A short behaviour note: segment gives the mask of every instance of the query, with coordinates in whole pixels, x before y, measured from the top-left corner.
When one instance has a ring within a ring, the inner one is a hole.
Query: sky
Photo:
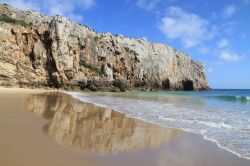
[[[193,59],[204,63],[209,83],[212,88],[233,89],[250,89],[250,0],[156,0],[0,0],[0,3],[6,3],[16,8],[27,10],[32,9],[47,15],[61,15],[69,18],[74,21],[88,26],[98,32],[110,32],[114,34],[121,34],[127,37],[142,38],[147,41],[167,44],[181,51],[188,53]]]

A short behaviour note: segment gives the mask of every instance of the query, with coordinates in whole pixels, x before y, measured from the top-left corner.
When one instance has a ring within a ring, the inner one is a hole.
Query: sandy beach
[[[9,166],[61,166],[72,165],[76,166],[80,165],[91,166],[121,166],[125,165],[148,166],[161,166],[165,165],[174,166],[220,166],[224,165],[229,166],[250,166],[250,161],[239,157],[220,148],[214,143],[204,140],[202,136],[156,125],[139,120],[127,117],[122,113],[90,104],[81,102],[62,92],[57,91],[20,89],[16,88],[0,88],[0,165]]]

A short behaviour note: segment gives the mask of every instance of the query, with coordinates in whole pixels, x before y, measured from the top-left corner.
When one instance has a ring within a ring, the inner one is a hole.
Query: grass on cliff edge
[[[6,15],[2,14],[0,14],[0,21],[4,21],[3,22],[15,24],[23,26],[27,26],[30,25],[26,22],[24,21],[26,20],[22,20],[14,19]]]

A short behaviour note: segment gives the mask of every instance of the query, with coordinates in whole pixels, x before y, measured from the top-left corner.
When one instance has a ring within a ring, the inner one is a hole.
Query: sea
[[[127,116],[158,124],[164,126],[180,129],[186,131],[201,134],[206,139],[215,142],[219,147],[231,152],[243,158],[250,159],[250,90],[235,90],[216,89],[208,91],[167,91],[149,92],[133,91],[121,93],[103,92],[88,93],[68,92],[74,97],[84,102],[91,103],[104,107],[107,107],[122,112]]]

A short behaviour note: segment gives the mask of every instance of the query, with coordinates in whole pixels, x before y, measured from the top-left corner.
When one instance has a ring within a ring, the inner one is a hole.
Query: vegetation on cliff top
[[[26,22],[24,21],[26,20],[22,20],[14,19],[6,15],[2,14],[0,14],[0,21],[4,21],[3,22],[15,24],[23,26],[27,26],[30,25]]]

